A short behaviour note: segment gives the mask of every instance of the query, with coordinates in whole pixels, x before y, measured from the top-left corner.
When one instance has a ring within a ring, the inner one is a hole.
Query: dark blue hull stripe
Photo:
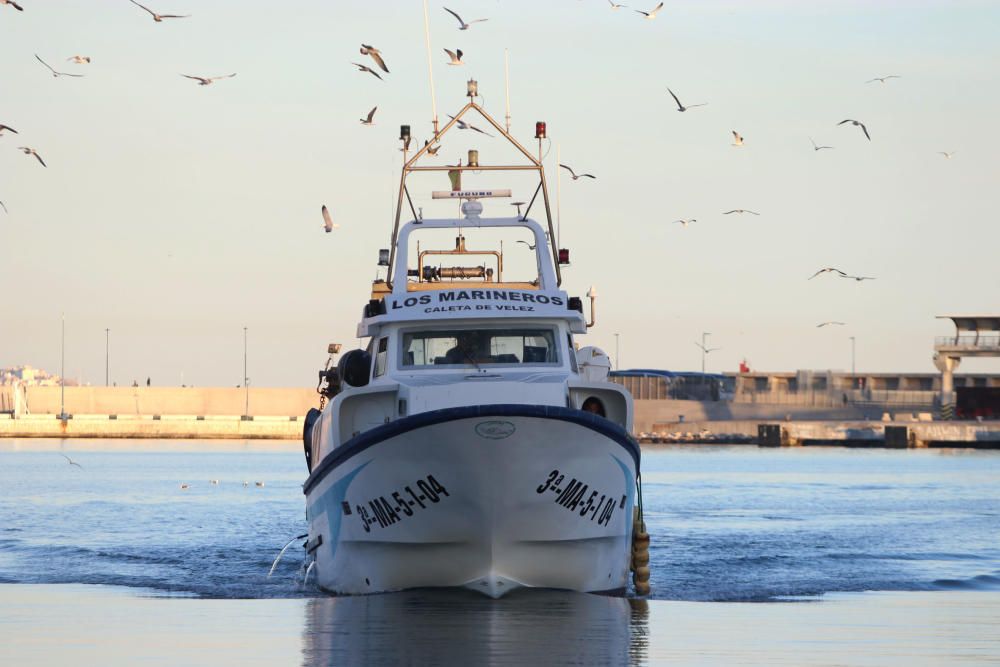
[[[508,404],[494,404],[456,407],[420,413],[402,418],[374,428],[357,435],[325,457],[306,480],[303,487],[306,494],[330,472],[345,461],[368,448],[399,435],[416,429],[445,422],[471,418],[500,417],[526,417],[548,419],[570,422],[593,430],[612,440],[624,448],[632,458],[638,472],[640,459],[640,451],[638,443],[625,429],[613,422],[589,412],[557,406]]]

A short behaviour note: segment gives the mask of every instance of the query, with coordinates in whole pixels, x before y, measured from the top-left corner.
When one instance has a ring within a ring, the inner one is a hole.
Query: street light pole
[[[706,367],[707,341],[707,337],[712,334],[708,332],[702,332],[702,342],[701,346],[702,352],[702,360],[701,371],[704,375]]]
[[[110,329],[106,327],[106,380],[105,385],[106,387],[110,385],[110,370],[109,354],[110,348]]]
[[[856,357],[855,353],[856,341],[855,336],[850,336],[851,343],[851,347],[852,371],[852,380],[856,381],[853,377],[856,373],[856,365],[855,361]]]
[[[249,417],[249,380],[247,376],[247,335],[248,327],[243,327],[244,337],[244,377],[245,399],[245,407],[244,416],[245,418]]]
[[[619,354],[620,350],[619,343],[619,333],[614,333],[615,341],[615,370],[620,370],[620,358]]]
[[[66,418],[64,397],[65,383],[65,316],[62,312],[61,319],[61,356],[60,379],[60,386],[61,390],[60,395],[60,401],[61,405],[59,418],[65,422]]]

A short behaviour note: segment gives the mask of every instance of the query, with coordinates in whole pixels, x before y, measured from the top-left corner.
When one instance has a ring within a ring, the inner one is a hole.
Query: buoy
[[[649,594],[651,589],[649,582],[650,577],[649,554],[650,537],[646,530],[645,524],[637,507],[634,511],[632,536],[631,569],[633,573],[633,584],[637,595],[644,596]]]

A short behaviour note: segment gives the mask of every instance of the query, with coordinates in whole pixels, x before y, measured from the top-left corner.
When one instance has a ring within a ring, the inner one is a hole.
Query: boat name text
[[[467,290],[445,291],[403,298],[393,298],[389,300],[389,310],[399,310],[422,306],[425,313],[472,311],[495,311],[534,312],[536,307],[530,304],[564,306],[566,300],[561,296],[519,291],[487,289],[489,290]],[[494,303],[459,303],[465,301],[489,301]],[[500,301],[509,303],[495,303]]]
[[[445,487],[436,480],[433,475],[427,475],[425,479],[420,479],[414,484],[416,493],[410,485],[403,486],[403,492],[393,491],[389,496],[391,500],[382,495],[355,506],[365,532],[370,533],[373,525],[384,528],[402,521],[405,518],[413,516],[417,510],[425,509],[429,506],[424,501],[436,504],[449,495]]]
[[[597,489],[593,490],[587,495],[590,485],[584,483],[574,477],[563,487],[564,476],[559,470],[553,470],[545,481],[537,487],[536,492],[540,494],[550,491],[556,495],[554,502],[571,511],[578,511],[579,517],[585,517],[589,514],[589,521],[596,520],[598,525],[607,526],[610,522],[616,506],[624,508],[625,496],[622,496],[620,503],[607,494],[601,494]]]

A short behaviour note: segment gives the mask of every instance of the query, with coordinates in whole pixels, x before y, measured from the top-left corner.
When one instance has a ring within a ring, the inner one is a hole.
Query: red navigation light
[[[535,125],[535,139],[542,139],[546,138],[546,123],[542,121],[538,121]]]
[[[569,250],[564,248],[560,248],[558,252],[558,259],[560,265],[567,265],[570,263],[570,259]]]

